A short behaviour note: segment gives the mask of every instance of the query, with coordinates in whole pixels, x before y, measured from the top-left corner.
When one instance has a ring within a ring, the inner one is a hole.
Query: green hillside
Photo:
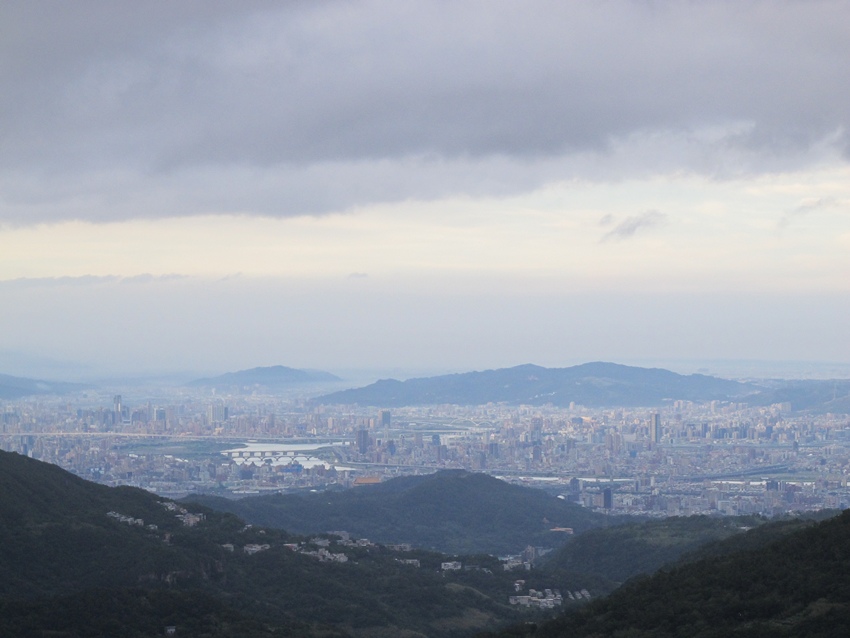
[[[233,513],[254,524],[285,529],[298,533],[311,533],[342,530],[383,543],[410,543],[416,546],[443,552],[473,554],[480,553],[503,554],[519,552],[529,545],[551,547],[561,544],[567,539],[563,533],[549,531],[557,527],[572,527],[576,532],[624,521],[598,514],[535,489],[510,484],[481,473],[451,470],[424,476],[399,477],[378,485],[358,487],[345,491],[261,496],[232,500],[214,497],[192,496],[191,500],[219,510]]]
[[[345,634],[331,630],[317,630],[306,625],[295,623],[284,626],[267,624],[239,613],[218,598],[200,592],[141,589],[93,589],[79,593],[44,600],[30,601],[0,601],[0,635],[18,638],[146,638],[165,635],[165,627],[174,626],[179,637],[202,638],[269,638],[277,636],[314,636],[343,638]]]
[[[197,505],[181,505],[140,490],[106,487],[84,481],[59,468],[15,454],[0,452],[0,635],[107,636],[159,635],[152,628],[172,624],[186,628],[182,635],[212,636],[319,635],[383,636],[402,635],[462,636],[517,620],[518,612],[507,604],[514,576],[499,569],[498,561],[486,556],[460,559],[470,570],[442,573],[440,564],[448,558],[438,553],[396,551],[378,545],[346,544],[340,538],[315,541],[279,530],[248,526],[231,514],[215,512]],[[400,562],[418,560],[418,567]],[[344,557],[346,562],[334,562],[333,557]]]
[[[804,521],[795,521],[763,526],[715,545],[709,553],[713,556],[660,571],[653,576],[634,579],[604,599],[593,602],[582,609],[531,630],[525,625],[502,635],[533,635],[537,638],[585,638],[601,636],[638,638],[789,637],[834,637],[850,635],[850,510],[836,517],[817,524]],[[733,550],[755,544],[756,549]],[[760,543],[773,537],[766,546]]]
[[[159,535],[181,532],[182,523],[161,504],[161,500],[144,491],[130,488],[113,489],[87,482],[55,466],[34,461],[20,455],[0,452],[0,575],[0,595],[24,597],[65,593],[92,586],[133,586],[146,577],[155,580],[172,571],[193,571],[206,558],[179,550],[160,541]],[[158,527],[156,536],[147,528],[117,523],[107,512],[116,512]],[[232,518],[232,526],[237,526],[239,522]],[[219,516],[223,525],[227,517]]]
[[[595,530],[581,535],[546,557],[540,568],[544,573],[559,576],[572,577],[576,574],[592,575],[606,581],[605,588],[612,590],[627,580],[639,574],[650,574],[707,544],[725,539],[766,522],[758,517],[711,518],[706,516],[674,517]]]
[[[850,512],[821,523],[801,520],[766,522],[756,519],[676,519],[586,531],[532,572],[504,572],[498,560],[486,555],[456,557],[464,569],[445,571],[441,564],[453,557],[423,550],[408,551],[335,537],[302,537],[281,530],[247,525],[236,516],[192,504],[179,504],[140,490],[109,488],[84,481],[56,467],[15,454],[0,452],[0,635],[44,637],[157,636],[173,624],[182,636],[231,637],[241,636],[466,637],[512,625],[514,635],[528,633],[530,625],[557,611],[529,612],[507,604],[517,578],[524,579],[523,589],[592,590],[594,602],[565,596],[565,608],[575,610],[550,624],[540,624],[535,636],[661,636],[839,636],[850,630]],[[493,528],[515,525],[515,518],[550,516],[547,524],[562,524],[574,512],[561,501],[481,475],[450,471],[426,477],[409,477],[347,494],[364,508],[377,501],[393,504],[386,516],[413,515],[415,528],[430,519],[437,528],[445,516],[466,525],[464,533],[483,528],[480,511]],[[651,576],[632,576],[679,557],[678,562]],[[628,582],[603,600],[598,596],[628,577]],[[453,508],[464,502],[471,511],[457,516]],[[525,510],[519,501],[544,499]]]

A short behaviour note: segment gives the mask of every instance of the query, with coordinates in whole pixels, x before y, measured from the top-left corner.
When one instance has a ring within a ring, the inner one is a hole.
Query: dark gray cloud
[[[608,232],[602,236],[599,243],[615,240],[623,240],[631,238],[640,232],[663,225],[667,222],[668,218],[667,214],[654,210],[650,210],[636,215],[627,217]]]
[[[200,2],[10,2],[0,4],[0,220],[22,223],[71,218],[102,220],[218,212],[282,215],[324,212],[379,201],[521,191],[559,177],[609,178],[674,167],[720,176],[803,165],[825,146],[847,153],[850,119],[850,5],[839,2],[608,2],[604,3],[510,2]],[[642,152],[617,154],[625,146]]]

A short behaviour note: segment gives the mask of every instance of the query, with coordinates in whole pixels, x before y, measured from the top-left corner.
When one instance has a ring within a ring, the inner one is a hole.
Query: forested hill
[[[338,492],[266,495],[233,500],[216,497],[191,496],[191,500],[207,506],[236,514],[248,522],[303,533],[343,530],[384,543],[410,543],[416,546],[449,553],[517,553],[529,545],[552,547],[566,541],[564,532],[552,532],[552,528],[573,528],[576,533],[592,528],[617,523],[619,519],[595,513],[576,504],[564,501],[539,490],[511,484],[487,475],[459,470],[447,470],[424,476],[399,477],[378,485],[358,487]]]
[[[755,386],[698,374],[682,375],[667,370],[642,368],[602,362],[596,362],[565,368],[546,368],[533,365],[399,381],[391,379],[379,381],[366,387],[335,392],[315,399],[318,404],[353,404],[392,407],[410,405],[440,404],[478,405],[494,402],[516,404],[568,406],[571,402],[588,407],[621,406],[657,406],[670,400],[702,401],[740,397],[756,391]]]
[[[535,628],[534,638],[585,638],[600,636],[627,636],[635,638],[810,637],[826,638],[850,635],[850,510],[839,516],[781,537],[763,546],[764,531],[783,532],[782,527],[761,527],[725,541],[735,547],[747,547],[749,535],[754,537],[756,549],[735,552],[721,551],[718,555],[664,570],[652,576],[631,581],[606,598],[594,602],[582,609]],[[503,636],[533,635],[527,627],[519,627]]]
[[[400,551],[371,544],[344,543],[342,539],[296,537],[284,531],[247,526],[237,517],[193,505],[181,505],[134,488],[110,488],[85,481],[57,467],[12,453],[0,452],[0,636],[117,636],[135,638],[163,635],[165,626],[175,625],[179,636],[214,638],[266,636],[415,636],[465,636],[511,622],[518,614],[507,602],[515,576],[500,569],[499,561],[490,557],[462,558],[466,570],[443,573],[440,565],[449,558],[437,553]]]
[[[140,517],[165,518],[158,515],[163,509],[158,503],[162,500],[143,490],[132,488],[111,488],[84,480],[52,464],[40,462],[18,454],[0,451],[0,530],[7,532],[48,525],[94,525],[103,527],[105,512],[119,507],[130,508]]]
[[[834,510],[827,512],[810,513],[803,517],[771,520],[758,516],[713,517],[705,516],[675,517],[630,523],[598,529],[581,535],[545,557],[538,570],[553,577],[558,582],[580,574],[591,575],[599,580],[597,587],[611,591],[624,582],[638,575],[652,574],[659,569],[680,562],[688,562],[711,556],[723,555],[761,547],[776,539],[811,525],[816,521],[834,516],[838,513]]]
[[[169,572],[197,573],[214,561],[215,557],[188,548],[180,549],[162,542],[165,534],[180,536],[192,532],[164,505],[169,502],[143,490],[125,487],[111,488],[86,481],[55,466],[12,453],[0,452],[0,597],[34,597],[70,593],[91,587],[113,587],[134,586],[147,579],[155,582]],[[210,513],[209,529],[241,528],[243,524],[234,517]],[[109,511],[126,518],[122,521]],[[140,525],[125,521],[143,521]]]
[[[0,452],[0,636],[117,636],[138,638],[163,634],[165,626],[176,625],[180,636],[221,638],[236,636],[419,636],[459,638],[520,622],[514,635],[527,633],[529,616],[507,603],[518,575],[503,570],[498,560],[488,556],[460,556],[464,569],[443,571],[444,554],[348,542],[341,538],[301,537],[279,530],[247,525],[235,516],[190,503],[180,504],[134,488],[110,488],[89,483],[56,467],[15,454]],[[697,549],[700,561],[667,568],[655,576],[630,581],[610,596],[538,629],[536,636],[661,636],[845,636],[850,630],[850,512],[798,532],[810,522],[769,523]],[[478,474],[445,472],[426,477],[409,477],[353,492],[362,508],[381,500],[407,507],[371,513],[380,516],[410,516],[415,529],[477,521],[466,533],[488,535],[482,520],[497,534],[526,518],[536,526],[564,525],[575,512],[560,500]],[[522,573],[528,588],[592,589],[594,598],[603,593],[602,581],[623,578],[665,558],[656,545],[668,545],[670,559],[710,538],[720,538],[747,524],[698,518],[588,531],[574,541],[546,567]],[[571,520],[577,530],[599,524],[599,518]],[[649,562],[629,559],[631,552],[645,552]],[[591,557],[600,555],[615,559],[601,566]],[[472,512],[450,518],[461,505]],[[313,495],[309,498],[334,498],[326,493]],[[574,608],[581,604],[572,599],[564,604]],[[389,518],[387,527],[403,523]]]

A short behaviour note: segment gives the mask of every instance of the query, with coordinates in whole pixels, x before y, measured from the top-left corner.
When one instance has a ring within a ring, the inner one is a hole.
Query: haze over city
[[[62,3],[3,2],[0,13],[0,372],[58,377],[224,371],[273,364],[332,370],[451,371],[532,363],[555,367],[602,359],[698,369],[704,361],[829,362],[833,371],[850,362],[846,323],[850,310],[850,137],[850,7],[844,2],[588,3],[198,2],[173,3],[102,2]]]

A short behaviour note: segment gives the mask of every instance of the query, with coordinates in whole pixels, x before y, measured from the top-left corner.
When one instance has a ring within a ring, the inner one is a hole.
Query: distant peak
[[[328,372],[316,370],[302,370],[280,365],[257,367],[223,374],[217,377],[205,378],[192,381],[188,385],[198,387],[266,386],[272,388],[299,384],[336,382],[342,379]]]

